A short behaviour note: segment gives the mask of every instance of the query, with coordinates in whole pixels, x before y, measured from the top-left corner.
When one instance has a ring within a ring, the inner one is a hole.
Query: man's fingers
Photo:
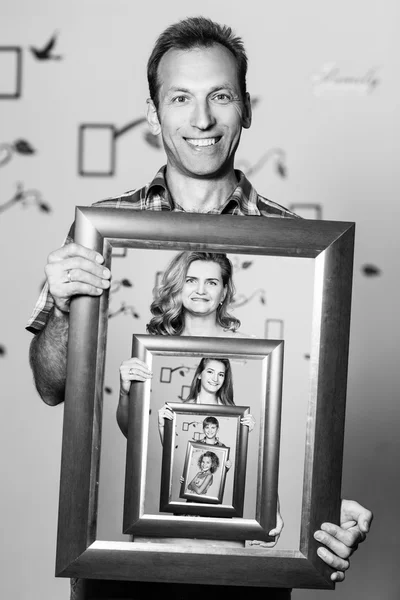
[[[45,271],[50,284],[52,280],[59,283],[66,283],[70,281],[79,281],[93,285],[101,288],[103,280],[108,282],[111,275],[110,270],[92,261],[79,257],[69,257],[64,260],[53,263],[48,263],[45,268]]]
[[[73,257],[54,263],[48,263],[45,268],[48,283],[50,292],[54,299],[55,303],[60,310],[68,312],[70,298],[77,295],[99,296],[104,290],[110,287],[110,271],[102,266],[83,258]]]
[[[95,251],[87,248],[79,244],[73,242],[62,247],[56,250],[49,254],[47,263],[51,263],[58,262],[70,257],[81,257],[93,262],[95,262],[101,265],[105,261],[102,255]]]
[[[340,582],[344,581],[345,577],[345,573],[340,571],[335,571],[337,572],[332,573],[330,579],[335,582]]]
[[[71,282],[70,287],[68,291],[68,295],[63,296],[67,299],[73,297],[71,296],[82,295],[97,296],[101,294],[103,290],[95,286],[89,284],[78,282]],[[50,290],[51,292],[51,287]]]
[[[327,548],[321,547],[316,550],[318,555],[323,561],[334,569],[338,571],[344,572],[349,568],[350,564],[348,560],[330,552]]]
[[[350,500],[342,499],[341,506],[341,523],[351,520],[355,520],[357,523],[359,528],[362,532],[366,534],[369,530],[373,519],[373,513],[368,509],[360,505],[358,502]]]
[[[330,523],[326,522],[321,525],[321,530],[325,532],[344,544],[348,547],[353,548],[354,551],[357,548],[358,544],[362,542],[365,538],[366,534],[360,531],[359,527],[356,525],[351,526],[349,522],[345,523],[346,527],[340,526]]]
[[[346,530],[341,529],[339,526],[328,523],[323,523],[321,529],[315,532],[314,536],[317,541],[323,544],[340,558],[345,559],[349,558],[356,549],[361,539],[361,532],[359,532],[358,528],[353,528]]]

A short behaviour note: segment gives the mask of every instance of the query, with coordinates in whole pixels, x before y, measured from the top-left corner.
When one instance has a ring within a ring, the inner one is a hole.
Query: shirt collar
[[[238,183],[230,196],[222,207],[209,211],[209,213],[244,215],[261,215],[257,206],[258,194],[242,171],[235,170]],[[145,204],[146,208],[150,208],[156,198],[161,204],[162,210],[167,210],[184,211],[184,209],[173,200],[167,186],[166,179],[166,166],[164,165],[157,173],[147,188]]]

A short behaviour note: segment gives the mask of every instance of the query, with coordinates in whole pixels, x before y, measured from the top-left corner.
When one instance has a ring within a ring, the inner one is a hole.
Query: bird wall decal
[[[30,50],[37,60],[61,60],[62,56],[60,55],[52,54],[55,45],[57,40],[58,33],[56,32],[50,39],[45,46],[41,48],[37,48],[30,45]]]

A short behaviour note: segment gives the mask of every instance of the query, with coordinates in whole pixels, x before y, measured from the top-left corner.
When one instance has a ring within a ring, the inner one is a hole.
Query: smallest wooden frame
[[[186,502],[173,502],[174,514],[145,514],[146,471],[153,466],[148,464],[148,438],[151,395],[150,381],[138,382],[131,388],[129,410],[124,507],[123,533],[137,536],[216,539],[221,540],[251,540],[272,541],[269,531],[276,526],[280,432],[284,342],[279,340],[135,335],[132,344],[132,355],[145,362],[151,371],[154,356],[185,356],[256,360],[261,362],[260,374],[261,378],[259,405],[261,414],[256,503],[254,510],[255,518],[248,519],[239,517],[243,509],[246,453],[248,428],[240,425],[240,434],[236,446],[236,456],[240,474],[235,480],[233,505],[205,505],[200,517],[198,508]],[[171,457],[173,453],[173,425],[166,424],[164,444],[167,448],[163,459],[162,504],[170,505],[170,487]],[[243,416],[247,408],[236,406],[220,406],[213,409],[210,405],[173,404],[173,409],[208,414],[214,413]]]
[[[200,507],[196,506],[196,510],[200,516],[205,508],[212,511],[215,509],[215,505],[221,505],[223,501],[227,471],[226,466],[229,459],[229,454],[230,448],[212,448],[208,449],[198,442],[192,441],[188,441],[185,462],[183,473],[183,481],[180,487],[180,497],[189,500],[193,503],[200,503]],[[208,496],[208,490],[197,493],[189,488],[193,473],[190,475],[190,465],[193,460],[193,457],[196,451],[200,453],[199,462],[202,454],[208,451],[212,451],[218,456],[220,471],[218,475],[218,481],[217,493]],[[163,489],[162,487],[160,507],[161,511],[169,510],[171,511],[175,510],[174,502],[167,497],[167,502],[163,504]],[[185,510],[181,503],[179,503],[180,510]],[[211,504],[211,507],[205,507],[206,504]],[[239,512],[236,516],[244,516]],[[163,486],[165,490],[167,486]],[[231,507],[235,510],[234,506]]]

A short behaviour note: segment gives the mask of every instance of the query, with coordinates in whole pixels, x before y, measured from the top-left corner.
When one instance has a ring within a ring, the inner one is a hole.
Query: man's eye
[[[226,103],[230,102],[231,98],[231,96],[225,93],[219,93],[214,96],[214,99],[220,103]]]
[[[182,104],[186,102],[187,101],[187,97],[183,96],[177,96],[173,98],[173,102],[176,103],[180,103]]]

